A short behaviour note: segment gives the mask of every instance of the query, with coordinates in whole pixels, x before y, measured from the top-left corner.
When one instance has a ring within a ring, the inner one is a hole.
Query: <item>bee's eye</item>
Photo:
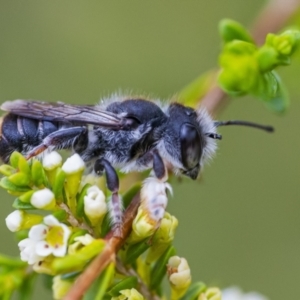
[[[202,154],[202,148],[200,136],[197,130],[193,125],[186,123],[185,123],[181,126],[180,135],[180,139],[181,153],[183,166],[187,169],[191,169],[195,167],[199,162]]]
[[[132,116],[126,116],[125,120],[125,124],[124,125],[123,130],[133,130],[137,128],[141,123],[136,117]]]

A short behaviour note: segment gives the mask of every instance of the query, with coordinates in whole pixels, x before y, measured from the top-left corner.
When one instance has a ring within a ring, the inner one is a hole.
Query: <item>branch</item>
[[[120,248],[124,243],[129,235],[131,231],[133,221],[136,215],[140,202],[140,196],[138,193],[133,199],[124,214],[124,223],[122,231],[123,238],[114,237],[112,231],[108,233],[105,238],[107,241],[106,245],[104,249],[87,267],[74,283],[72,287],[64,298],[64,300],[77,300],[81,299],[84,294],[90,286],[94,281],[101,273],[111,262],[115,261],[116,254]]]
[[[276,32],[282,28],[295,12],[299,9],[300,5],[300,0],[272,0],[268,2],[268,3],[259,15],[252,27],[251,33],[256,43],[259,45],[263,44],[266,36],[269,33]],[[217,86],[216,79],[214,84],[204,97],[199,101],[201,106],[205,107],[210,114],[214,116],[227,105],[229,101],[228,96],[221,88]]]

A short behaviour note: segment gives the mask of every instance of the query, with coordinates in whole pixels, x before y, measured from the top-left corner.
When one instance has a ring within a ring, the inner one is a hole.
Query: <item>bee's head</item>
[[[177,103],[174,103],[170,105],[168,112],[169,118],[165,140],[165,147],[170,156],[173,160],[172,162],[173,166],[183,174],[195,180],[197,178],[204,160],[215,152],[216,146],[215,140],[206,135],[206,131],[216,135],[216,129],[213,120],[204,112],[197,113],[194,109],[182,105]]]

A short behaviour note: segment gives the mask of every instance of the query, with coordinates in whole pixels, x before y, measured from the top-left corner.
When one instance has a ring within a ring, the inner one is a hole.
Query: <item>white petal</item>
[[[58,152],[54,151],[51,152],[46,154],[43,159],[43,166],[45,170],[51,170],[59,166],[61,166],[62,162],[62,158]]]
[[[36,254],[40,256],[45,257],[49,255],[53,252],[53,248],[47,243],[44,241],[39,241],[36,245],[35,250]]]
[[[44,223],[49,226],[56,226],[60,225],[59,221],[52,215],[47,215],[49,216],[44,217]]]
[[[66,160],[62,167],[62,169],[65,173],[70,174],[71,174],[75,173],[84,169],[85,165],[84,161],[81,158],[78,154],[75,154]]]
[[[23,220],[23,216],[24,212],[20,210],[15,210],[15,211],[8,215],[5,220],[6,224],[6,225],[10,231],[15,232],[19,230],[20,230],[21,225]]]
[[[63,230],[63,243],[66,244],[71,234],[71,229],[70,231],[69,227],[64,224],[60,223],[60,225]]]
[[[67,249],[66,245],[61,246],[56,248],[53,248],[52,251],[53,255],[57,257],[61,257],[65,256],[66,252],[66,247]]]
[[[29,246],[33,243],[34,243],[33,241],[28,238],[21,240],[18,244],[18,246],[21,251],[25,249],[25,248]]]
[[[54,206],[55,202],[55,197],[52,191],[46,188],[42,189],[37,191],[31,196],[30,203],[37,208],[43,208],[49,206],[53,204]]]
[[[94,239],[90,234],[86,234],[83,236],[79,236],[74,239],[76,242],[80,242],[81,244],[86,246],[87,245],[88,245],[94,241]]]
[[[40,241],[44,239],[48,231],[48,227],[46,225],[42,224],[37,224],[39,225],[35,225],[30,229],[29,234],[29,238],[34,241]]]

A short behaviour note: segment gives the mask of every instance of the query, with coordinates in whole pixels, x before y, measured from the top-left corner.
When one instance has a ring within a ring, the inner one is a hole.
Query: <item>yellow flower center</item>
[[[46,235],[45,240],[51,247],[58,248],[58,247],[63,245],[63,241],[64,233],[63,228],[60,226],[52,226],[51,228],[50,226]]]

